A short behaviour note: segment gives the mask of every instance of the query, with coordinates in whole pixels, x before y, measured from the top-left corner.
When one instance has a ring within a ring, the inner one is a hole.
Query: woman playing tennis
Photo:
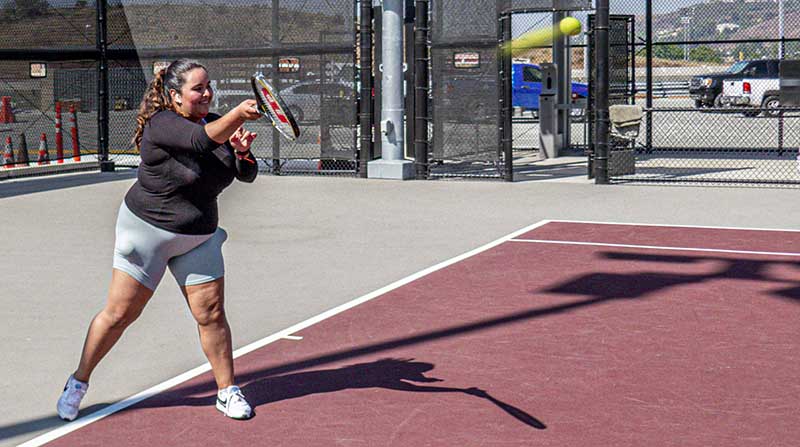
[[[127,193],[118,213],[111,285],[105,306],[91,321],[78,366],[68,379],[57,405],[58,414],[62,419],[72,420],[76,418],[92,372],[130,324],[140,315],[168,267],[180,286],[197,324],[202,348],[210,363],[218,388],[216,407],[226,416],[236,419],[248,419],[255,414],[234,381],[231,334],[224,310],[224,267],[221,248],[228,235],[218,224],[217,196],[236,179],[250,183],[257,176],[257,163],[250,150],[255,134],[242,129],[243,122],[260,118],[255,100],[246,100],[223,116],[208,113],[213,94],[206,68],[196,61],[181,59],[173,62],[154,77],[145,94],[138,113],[134,141],[142,156],[137,180]]]

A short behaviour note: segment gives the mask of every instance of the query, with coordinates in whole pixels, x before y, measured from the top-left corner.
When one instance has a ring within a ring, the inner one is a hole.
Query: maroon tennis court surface
[[[800,436],[800,232],[548,221],[518,232],[409,279],[253,347],[236,359],[237,378],[258,415],[245,423],[224,418],[214,407],[215,386],[209,372],[182,379],[119,411],[110,410],[89,424],[90,414],[28,445],[69,446],[194,446],[203,445],[334,446],[794,446]]]

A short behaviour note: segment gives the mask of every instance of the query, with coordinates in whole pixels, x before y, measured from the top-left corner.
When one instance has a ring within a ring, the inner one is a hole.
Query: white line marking
[[[297,341],[303,340],[303,337],[301,336],[287,335],[283,337],[283,339]]]
[[[605,225],[634,226],[668,227],[681,228],[715,229],[726,230],[762,231],[779,232],[800,232],[798,229],[785,229],[763,228],[741,227],[706,226],[688,225],[662,224],[640,223],[610,222],[573,220],[572,220],[548,220],[552,223],[575,223],[582,224]]]
[[[233,357],[237,358],[272,343],[277,340],[289,337],[298,332],[313,325],[405,285],[432,273],[497,246],[518,236],[549,223],[549,220],[543,220],[465,253],[427,268],[356,299],[336,307],[320,314],[234,351]],[[211,370],[210,365],[206,363],[182,374],[103,409],[80,418],[57,429],[43,434],[20,445],[17,447],[37,447],[56,439],[153,396]]]
[[[741,254],[758,255],[782,256],[793,257],[800,257],[800,253],[782,252],[751,251],[741,250],[713,249],[701,248],[679,247],[652,246],[646,245],[617,244],[609,243],[585,242],[569,241],[547,240],[519,239],[511,239],[510,242],[520,242],[531,243],[552,244],[571,245],[594,246],[645,249],[683,251],[706,252]]]

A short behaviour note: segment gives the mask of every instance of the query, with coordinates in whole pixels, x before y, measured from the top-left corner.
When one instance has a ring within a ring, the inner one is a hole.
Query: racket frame
[[[277,91],[265,78],[262,73],[256,73],[251,78],[251,83],[257,103],[257,110],[270,121],[274,128],[286,138],[291,141],[295,141],[299,136],[300,130],[296,120],[285,102],[280,96]],[[279,113],[287,120],[282,123]],[[266,94],[262,91],[265,90]]]

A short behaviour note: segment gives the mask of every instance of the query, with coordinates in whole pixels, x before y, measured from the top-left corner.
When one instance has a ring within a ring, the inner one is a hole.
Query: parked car
[[[723,89],[722,104],[736,107],[753,108],[753,110],[748,110],[742,113],[746,116],[758,116],[763,110],[765,115],[770,116],[776,116],[778,112],[774,109],[780,107],[780,78],[750,78],[727,80],[723,81]]]
[[[322,103],[324,100],[326,113],[331,112],[328,116],[333,118],[347,116],[352,113],[354,102],[356,98],[353,82],[335,81],[326,83],[316,82],[303,82],[291,85],[278,91],[292,114],[298,122],[319,120]]]
[[[692,77],[689,83],[689,93],[694,102],[695,107],[722,107],[723,89],[723,84],[725,80],[749,78],[754,79],[779,78],[779,59],[764,59],[760,60],[740,61],[733,64],[724,72]]]
[[[443,101],[447,117],[451,118],[479,114],[495,114],[498,107],[498,92],[496,78],[484,79],[478,76],[452,76],[444,80]],[[528,111],[538,116],[539,104],[539,99],[542,89],[542,74],[541,69],[537,64],[515,63],[512,66],[512,107],[524,112]],[[588,95],[588,86],[582,83],[572,82],[572,102],[584,107],[571,110],[573,117],[581,117],[584,113],[586,99]]]
[[[538,115],[539,105],[539,99],[542,89],[542,75],[541,68],[536,64],[516,63],[512,65],[512,107],[519,108],[523,111],[530,111]],[[582,108],[577,108],[571,109],[571,115],[575,118],[579,118],[583,116],[586,105],[586,99],[588,95],[588,85],[582,83],[572,82],[571,94],[571,102],[583,106]]]

